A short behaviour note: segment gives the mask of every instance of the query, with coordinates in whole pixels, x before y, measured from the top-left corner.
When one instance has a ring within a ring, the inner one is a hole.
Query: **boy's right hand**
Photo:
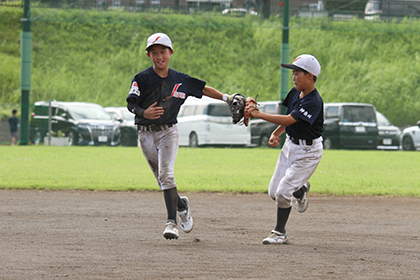
[[[272,133],[268,142],[268,144],[272,147],[278,147],[280,142],[280,137],[273,134]]]
[[[163,107],[156,107],[157,103],[156,101],[155,103],[154,103],[144,111],[143,116],[144,118],[152,120],[160,118],[164,113],[164,111]]]

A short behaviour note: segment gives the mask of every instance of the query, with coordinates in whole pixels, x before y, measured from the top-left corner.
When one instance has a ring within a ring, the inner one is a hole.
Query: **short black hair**
[[[303,71],[305,75],[309,73],[309,72],[303,69],[300,70]],[[312,74],[314,78],[314,82],[316,82],[317,78],[316,76]]]
[[[12,114],[16,114],[17,112],[16,108],[15,110],[14,108],[12,111]]]

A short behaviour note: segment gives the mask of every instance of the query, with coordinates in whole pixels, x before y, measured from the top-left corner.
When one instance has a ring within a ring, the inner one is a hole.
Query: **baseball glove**
[[[250,118],[252,118],[252,117],[251,113],[254,111],[259,111],[258,106],[258,104],[255,99],[251,97],[247,97],[245,101],[244,116],[244,123],[247,127]],[[257,98],[258,94],[256,97]]]
[[[235,93],[228,98],[227,103],[231,113],[232,117],[232,122],[235,124],[239,122],[244,116],[245,101],[245,97],[241,94],[237,93]]]

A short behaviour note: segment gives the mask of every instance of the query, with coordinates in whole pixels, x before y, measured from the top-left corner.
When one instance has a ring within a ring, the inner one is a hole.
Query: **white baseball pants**
[[[275,170],[269,185],[268,193],[271,198],[276,201],[279,208],[288,208],[292,206],[293,193],[303,186],[309,179],[315,171],[322,157],[323,151],[322,137],[314,139],[312,145],[299,145],[295,144],[287,137],[283,146],[276,165]]]

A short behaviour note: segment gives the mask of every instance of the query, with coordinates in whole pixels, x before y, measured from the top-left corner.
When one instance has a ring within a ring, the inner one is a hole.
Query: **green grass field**
[[[69,189],[123,191],[144,190],[158,190],[156,182],[139,148],[131,147],[62,147],[40,146],[20,146],[16,147],[0,146],[0,188],[62,190]],[[420,153],[400,151],[368,151],[326,150],[321,162],[311,180],[311,192],[332,195],[379,195],[420,197],[420,183],[418,179]],[[203,191],[245,193],[266,192],[280,150],[268,148],[179,148],[175,170],[176,182],[180,191],[197,192]]]

